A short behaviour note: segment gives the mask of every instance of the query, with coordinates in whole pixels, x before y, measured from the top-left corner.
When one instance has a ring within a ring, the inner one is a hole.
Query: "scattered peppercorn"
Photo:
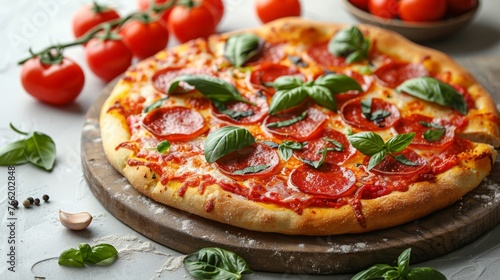
[[[35,203],[34,202],[34,201],[33,197],[29,197],[25,200],[28,200],[30,203],[31,204]]]
[[[34,204],[38,206],[40,205],[40,199],[39,198],[35,198],[34,200]]]
[[[11,206],[14,206],[12,207],[17,208],[19,204],[20,203],[16,200],[12,200],[11,202]]]
[[[32,203],[28,200],[24,200],[23,202],[23,206],[27,208],[29,208],[31,204]]]
[[[46,203],[49,199],[49,196],[46,194],[45,193],[42,197],[42,198]]]

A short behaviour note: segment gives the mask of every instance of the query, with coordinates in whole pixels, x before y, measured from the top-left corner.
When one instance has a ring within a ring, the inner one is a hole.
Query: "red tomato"
[[[84,74],[80,66],[68,58],[63,57],[61,63],[51,64],[43,64],[38,57],[34,57],[24,63],[21,69],[21,82],[23,87],[30,95],[43,102],[54,105],[64,105],[74,101],[81,91],[84,85]]]
[[[368,11],[368,4],[369,0],[349,0],[350,3],[355,6],[363,10]]]
[[[446,0],[399,0],[399,14],[401,19],[405,21],[420,22],[438,21],[444,18],[446,14]]]
[[[183,43],[195,38],[206,38],[210,35],[215,33],[216,27],[217,19],[213,12],[214,8],[209,4],[204,4],[204,1],[195,1],[194,6],[190,7],[183,5],[176,6],[172,11],[168,21],[168,27],[171,33],[172,32],[179,42]]]
[[[85,53],[87,64],[94,74],[106,82],[110,81],[125,71],[131,64],[133,56],[131,51],[122,40],[103,39],[99,38],[93,38],[85,45]]]
[[[457,16],[465,13],[472,10],[477,6],[478,2],[477,0],[447,0],[447,8],[449,13],[453,16]]]
[[[125,23],[120,32],[125,43],[132,52],[135,57],[142,59],[149,57],[166,48],[169,38],[169,33],[166,27],[158,21],[145,22],[138,20],[132,20]]]
[[[137,5],[138,3],[138,9],[141,11],[148,11],[152,2],[152,0],[138,0]],[[160,13],[160,21],[166,25],[168,21],[168,18],[173,8],[173,5],[172,7]],[[155,4],[160,5],[162,5],[168,2],[170,2],[170,0],[154,0]]]
[[[205,0],[204,2],[211,4],[213,7],[212,13],[213,13],[216,19],[216,24],[217,26],[220,22],[224,14],[225,8],[222,0]]]
[[[398,6],[398,0],[369,0],[368,5],[368,9],[370,13],[376,16],[390,19],[398,17],[399,13]]]
[[[119,14],[113,9],[108,7],[99,5],[95,3],[91,5],[86,5],[79,8],[75,13],[72,20],[73,33],[76,38],[80,37],[88,31],[94,27],[100,24],[111,20],[120,18]]]
[[[279,18],[291,16],[301,16],[301,6],[299,0],[255,0],[255,6],[256,12],[258,16],[262,23],[266,23]]]

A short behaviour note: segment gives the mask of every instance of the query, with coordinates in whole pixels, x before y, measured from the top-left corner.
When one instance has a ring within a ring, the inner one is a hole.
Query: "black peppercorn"
[[[49,199],[49,196],[46,194],[45,193],[42,197],[42,198],[46,203]]]
[[[34,200],[34,204],[38,206],[40,205],[40,199],[39,198],[35,198]]]
[[[17,208],[19,204],[20,203],[16,200],[12,200],[11,202],[11,206],[14,206],[12,207]]]
[[[31,204],[32,203],[28,200],[24,200],[23,202],[23,206],[27,208],[29,208]]]
[[[29,197],[25,200],[28,200],[30,203],[31,204],[35,203],[34,202],[34,201],[33,197]]]

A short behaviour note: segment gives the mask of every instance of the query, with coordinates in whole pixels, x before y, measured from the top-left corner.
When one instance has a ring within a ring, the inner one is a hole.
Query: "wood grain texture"
[[[404,249],[412,247],[412,263],[422,262],[451,252],[475,240],[500,222],[500,163],[498,159],[492,173],[481,185],[458,202],[450,207],[418,220],[401,226],[365,234],[315,237],[295,236],[248,231],[202,218],[158,203],[140,194],[108,163],[103,151],[99,127],[99,114],[101,106],[113,88],[112,82],[105,89],[87,113],[82,132],[81,144],[83,171],[88,184],[95,196],[106,209],[118,219],[138,232],[155,241],[183,253],[191,253],[205,247],[217,246],[233,251],[246,259],[252,269],[271,272],[321,274],[357,272],[376,263],[393,263]],[[461,64],[468,68],[493,95],[496,102],[500,102],[500,84],[492,78],[500,76],[500,67],[493,62],[500,60],[500,58],[488,58],[460,59]]]

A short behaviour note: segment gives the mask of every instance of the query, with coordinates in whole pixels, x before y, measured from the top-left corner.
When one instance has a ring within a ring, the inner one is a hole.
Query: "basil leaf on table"
[[[233,65],[237,67],[241,67],[243,65],[249,60],[260,52],[261,48],[261,41],[259,37],[253,34],[249,33],[244,33],[231,36],[227,41],[225,45],[224,55],[231,63]]]
[[[188,272],[197,279],[213,279],[240,280],[243,274],[250,274],[254,272],[249,267],[244,259],[232,252],[219,248],[214,247],[212,248],[205,248],[187,256],[184,260],[183,263]]]
[[[80,250],[72,248],[69,249],[64,251],[60,254],[58,261],[58,264],[61,265],[71,267],[84,267],[85,265],[82,258]]]
[[[351,280],[358,280],[379,279],[384,279],[383,276],[387,271],[393,270],[393,267],[389,265],[385,264],[376,264],[365,270],[358,273],[351,278]]]
[[[90,245],[85,243],[78,244],[78,249],[73,248],[63,251],[60,255],[58,259],[58,264],[61,265],[71,267],[83,267],[87,264],[90,264],[102,266],[106,266],[112,264],[116,260],[118,252],[112,245],[103,243],[91,247]]]
[[[357,62],[368,58],[368,53],[370,46],[370,41],[364,37],[363,33],[355,26],[351,26],[341,30],[334,35],[328,44],[328,51],[336,56],[341,56],[346,58],[346,62],[349,63]]]
[[[88,263],[101,266],[106,266],[111,264],[116,260],[118,252],[117,251],[114,246],[104,243],[103,244],[99,244],[94,246],[92,246],[90,255],[85,261]]]
[[[429,280],[446,280],[447,278],[440,272],[433,268],[429,267],[418,267],[410,270],[407,275],[407,279],[412,280],[428,279]]]
[[[253,135],[247,130],[243,128],[232,126],[226,126],[210,133],[207,137],[204,144],[204,148],[205,158],[208,163],[212,163],[216,161],[220,158],[232,152],[250,145],[254,144],[256,141]]]
[[[16,165],[23,164],[28,162],[28,160],[25,156],[24,152],[25,146],[25,140],[21,140],[14,142],[10,143],[3,147],[0,151],[0,165],[3,166]]]
[[[234,86],[224,80],[210,76],[198,75],[185,74],[181,75],[174,79],[171,85],[168,90],[169,95],[173,91],[179,86],[179,82],[184,82],[194,87],[198,91],[209,99],[224,103],[230,101],[238,101],[247,103],[251,103],[242,96]]]
[[[463,115],[467,114],[467,105],[464,97],[451,86],[432,77],[420,77],[407,80],[397,87],[396,91],[400,93],[404,92],[408,94],[423,100],[436,103],[437,104],[450,107],[458,111]]]

